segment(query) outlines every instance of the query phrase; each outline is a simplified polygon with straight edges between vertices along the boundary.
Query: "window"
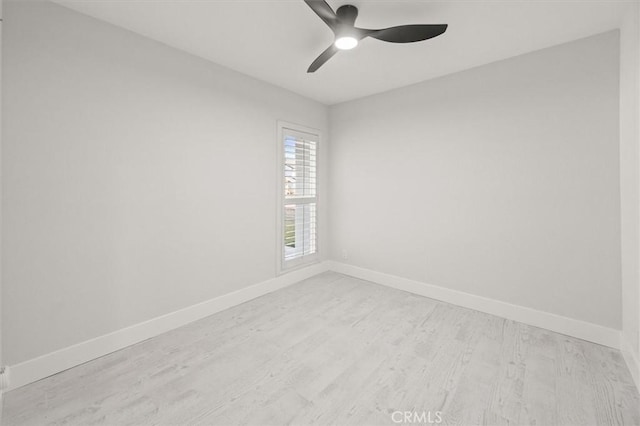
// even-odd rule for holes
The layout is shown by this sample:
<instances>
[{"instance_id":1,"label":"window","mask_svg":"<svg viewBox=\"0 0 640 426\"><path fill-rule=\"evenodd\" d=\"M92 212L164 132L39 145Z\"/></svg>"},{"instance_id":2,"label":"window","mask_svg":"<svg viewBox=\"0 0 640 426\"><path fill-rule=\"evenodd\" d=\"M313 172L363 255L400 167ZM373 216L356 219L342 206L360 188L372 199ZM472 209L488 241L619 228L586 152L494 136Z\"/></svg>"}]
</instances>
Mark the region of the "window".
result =
<instances>
[{"instance_id":1,"label":"window","mask_svg":"<svg viewBox=\"0 0 640 426\"><path fill-rule=\"evenodd\" d=\"M280 181L279 192L279 233L280 270L286 269L310 262L315 261L317 257L317 241L318 237L317 226L317 155L319 135L312 130L288 124L279 123L279 144L280 148L279 177Z\"/></svg>"}]
</instances>

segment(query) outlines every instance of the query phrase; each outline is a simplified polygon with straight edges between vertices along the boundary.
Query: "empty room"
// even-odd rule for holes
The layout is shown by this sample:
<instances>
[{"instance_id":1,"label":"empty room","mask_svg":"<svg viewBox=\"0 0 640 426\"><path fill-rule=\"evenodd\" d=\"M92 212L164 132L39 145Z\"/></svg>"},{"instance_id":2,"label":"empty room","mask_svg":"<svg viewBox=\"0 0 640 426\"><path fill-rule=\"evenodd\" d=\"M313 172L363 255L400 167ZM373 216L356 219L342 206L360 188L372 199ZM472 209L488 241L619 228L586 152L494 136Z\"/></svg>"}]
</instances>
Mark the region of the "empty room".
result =
<instances>
[{"instance_id":1,"label":"empty room","mask_svg":"<svg viewBox=\"0 0 640 426\"><path fill-rule=\"evenodd\" d=\"M1 0L0 279L0 425L322 425L640 425L640 1L624 0Z\"/></svg>"}]
</instances>

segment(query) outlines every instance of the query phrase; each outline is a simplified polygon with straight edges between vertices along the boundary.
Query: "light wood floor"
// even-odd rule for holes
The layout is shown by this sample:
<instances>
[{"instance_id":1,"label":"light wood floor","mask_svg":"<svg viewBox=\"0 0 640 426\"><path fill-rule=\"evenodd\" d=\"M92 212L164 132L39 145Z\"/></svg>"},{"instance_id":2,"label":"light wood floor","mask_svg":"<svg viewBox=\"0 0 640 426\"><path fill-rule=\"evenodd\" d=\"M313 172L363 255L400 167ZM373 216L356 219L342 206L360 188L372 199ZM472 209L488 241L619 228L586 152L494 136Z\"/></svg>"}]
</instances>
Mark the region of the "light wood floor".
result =
<instances>
[{"instance_id":1,"label":"light wood floor","mask_svg":"<svg viewBox=\"0 0 640 426\"><path fill-rule=\"evenodd\" d=\"M430 412L433 422L438 410L445 424L526 424L545 425L640 424L640 399L619 351L559 334L336 274L326 273L6 394L3 425L71 424L76 425L105 424L227 425L246 424L393 425L394 411Z\"/></svg>"}]
</instances>

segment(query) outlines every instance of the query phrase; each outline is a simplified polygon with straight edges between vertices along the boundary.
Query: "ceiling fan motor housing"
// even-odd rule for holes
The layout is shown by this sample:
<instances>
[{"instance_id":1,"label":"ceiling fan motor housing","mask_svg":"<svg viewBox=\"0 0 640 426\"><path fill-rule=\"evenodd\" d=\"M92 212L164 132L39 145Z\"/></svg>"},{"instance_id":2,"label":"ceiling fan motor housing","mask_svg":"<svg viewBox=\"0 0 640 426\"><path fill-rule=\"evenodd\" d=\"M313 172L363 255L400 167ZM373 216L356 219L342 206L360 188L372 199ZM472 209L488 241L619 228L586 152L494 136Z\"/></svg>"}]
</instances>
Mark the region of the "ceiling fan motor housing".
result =
<instances>
[{"instance_id":1,"label":"ceiling fan motor housing","mask_svg":"<svg viewBox=\"0 0 640 426\"><path fill-rule=\"evenodd\" d=\"M341 24L351 26L353 26L358 15L358 10L356 6L350 5L343 5L336 10L336 14Z\"/></svg>"}]
</instances>

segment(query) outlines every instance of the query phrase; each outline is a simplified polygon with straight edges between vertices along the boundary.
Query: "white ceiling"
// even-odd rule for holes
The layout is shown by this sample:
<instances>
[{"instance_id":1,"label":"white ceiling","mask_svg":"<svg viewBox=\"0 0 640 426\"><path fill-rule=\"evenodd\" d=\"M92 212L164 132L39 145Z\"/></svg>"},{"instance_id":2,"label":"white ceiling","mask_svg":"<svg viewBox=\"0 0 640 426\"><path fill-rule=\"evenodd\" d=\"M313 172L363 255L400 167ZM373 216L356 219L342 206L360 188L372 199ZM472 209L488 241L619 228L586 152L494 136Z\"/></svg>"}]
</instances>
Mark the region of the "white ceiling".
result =
<instances>
[{"instance_id":1,"label":"white ceiling","mask_svg":"<svg viewBox=\"0 0 640 426\"><path fill-rule=\"evenodd\" d=\"M328 0L334 9L345 3L357 5L360 13L355 25L367 28L376 28L415 23L449 23L449 30L440 37L413 44L391 44L368 38L352 51L340 52L314 74L306 74L307 67L333 40L332 31L300 0L53 0L62 5L149 37L238 71L327 104L333 104L381 92L617 28L628 5L629 1L510 0L493 1L477 0L458 1L402 0L387 1L371 0Z\"/></svg>"}]
</instances>

